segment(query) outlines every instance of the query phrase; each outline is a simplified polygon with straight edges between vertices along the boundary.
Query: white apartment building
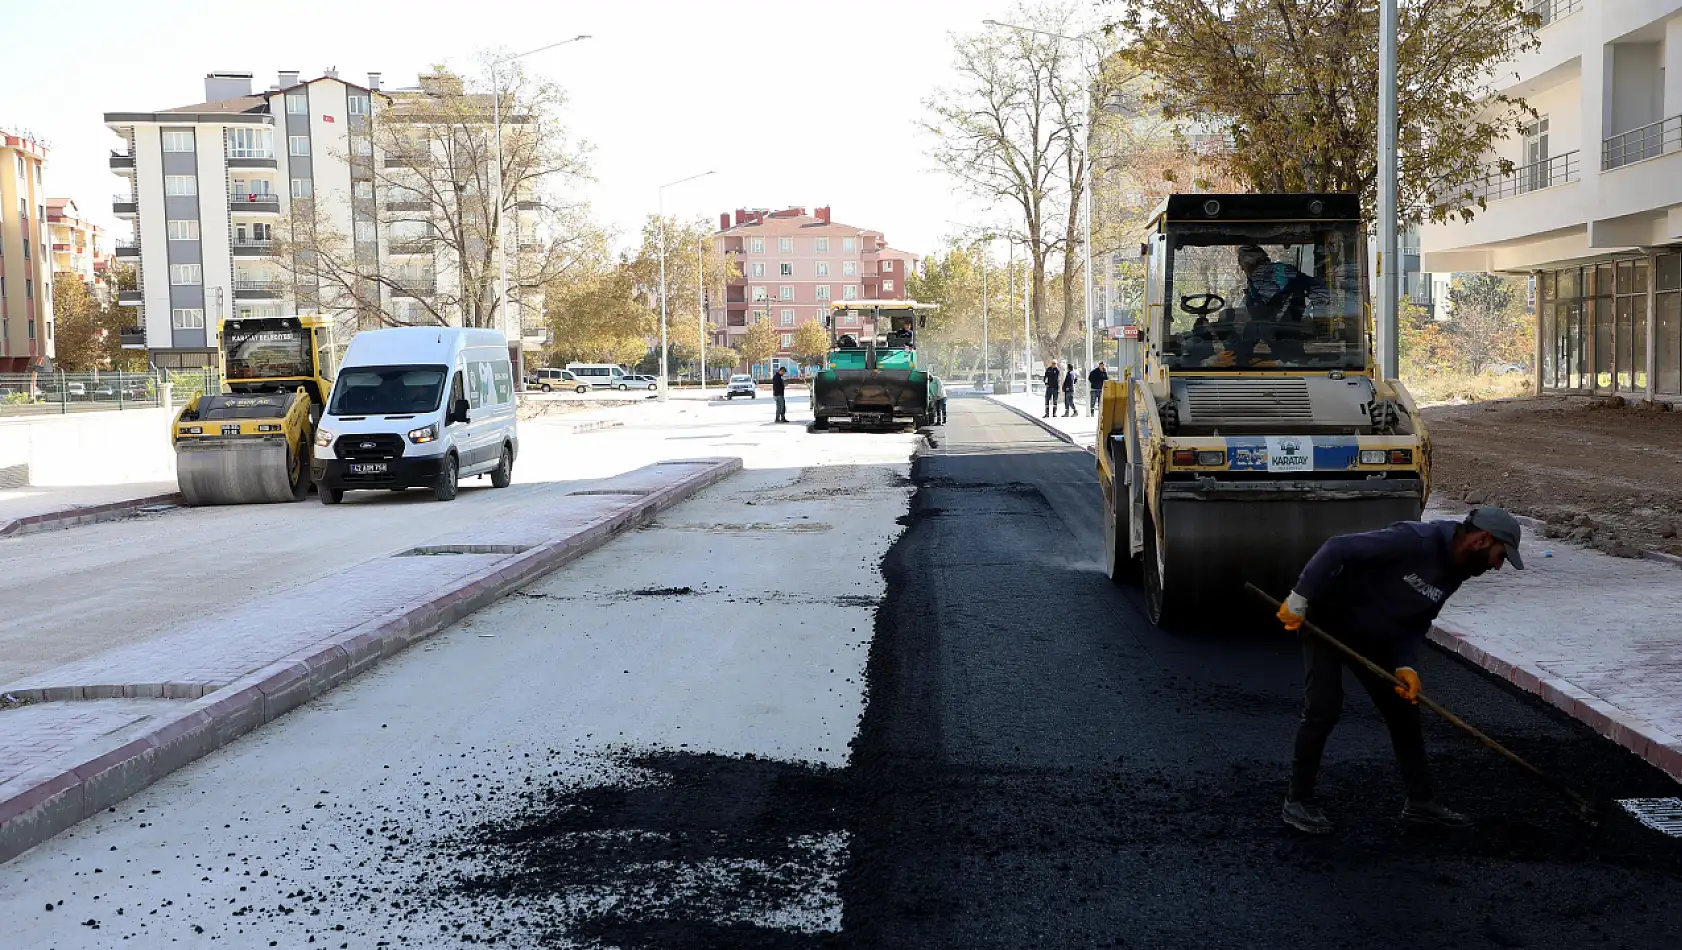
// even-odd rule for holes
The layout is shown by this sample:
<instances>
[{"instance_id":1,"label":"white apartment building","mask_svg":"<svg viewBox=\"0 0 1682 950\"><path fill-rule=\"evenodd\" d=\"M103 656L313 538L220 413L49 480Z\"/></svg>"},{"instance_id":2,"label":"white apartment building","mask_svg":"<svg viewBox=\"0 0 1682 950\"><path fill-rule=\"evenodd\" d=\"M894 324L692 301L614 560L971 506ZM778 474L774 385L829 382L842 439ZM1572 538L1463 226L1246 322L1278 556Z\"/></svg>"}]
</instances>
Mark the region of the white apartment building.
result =
<instances>
[{"instance_id":1,"label":"white apartment building","mask_svg":"<svg viewBox=\"0 0 1682 950\"><path fill-rule=\"evenodd\" d=\"M205 77L205 102L151 113L107 112L105 122L126 145L111 155L110 166L129 186L113 197L114 214L133 223L133 236L116 244L116 260L137 265L138 289L121 293L119 302L137 308L133 329L124 333L124 345L146 349L154 366L172 368L216 365L216 326L221 319L319 312L340 313L341 346L360 325L333 292L288 276L275 252L276 228L305 200L313 201L320 229L349 237L356 258L376 262L380 276L398 276L402 289L378 288L379 307L390 321L430 321L415 298L448 292L453 271L437 264L434 249L405 233L387 234L380 212L404 201L376 170L413 160L381 154L370 133L374 116L422 90L380 91L380 73L369 73L367 86L346 82L332 70L315 79L301 82L299 72L283 71L270 89L253 93L251 72L216 72Z\"/></svg>"},{"instance_id":2,"label":"white apartment building","mask_svg":"<svg viewBox=\"0 0 1682 950\"><path fill-rule=\"evenodd\" d=\"M1682 398L1682 0L1539 0L1531 5L1546 21L1537 34L1541 46L1500 70L1511 78L1502 91L1525 99L1540 115L1518 135L1502 143L1490 160L1509 159L1516 169L1505 176L1495 169L1475 186L1489 204L1472 222L1426 225L1421 232L1422 267L1427 272L1486 271L1533 275L1537 281L1537 388L1550 392L1624 394L1639 398Z\"/></svg>"}]
</instances>

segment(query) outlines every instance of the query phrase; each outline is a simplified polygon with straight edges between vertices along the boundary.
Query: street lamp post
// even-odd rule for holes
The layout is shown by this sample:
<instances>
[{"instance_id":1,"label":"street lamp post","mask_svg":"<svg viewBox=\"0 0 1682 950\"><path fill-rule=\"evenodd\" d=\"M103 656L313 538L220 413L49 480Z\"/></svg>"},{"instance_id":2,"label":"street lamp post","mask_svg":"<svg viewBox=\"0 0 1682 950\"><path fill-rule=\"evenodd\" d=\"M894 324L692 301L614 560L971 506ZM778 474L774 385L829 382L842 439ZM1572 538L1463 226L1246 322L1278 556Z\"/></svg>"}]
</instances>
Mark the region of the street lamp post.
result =
<instances>
[{"instance_id":1,"label":"street lamp post","mask_svg":"<svg viewBox=\"0 0 1682 950\"><path fill-rule=\"evenodd\" d=\"M1397 338L1400 261L1398 253L1397 151L1397 0L1380 0L1378 171L1379 272L1377 338L1378 366L1384 379L1395 379L1399 374Z\"/></svg>"},{"instance_id":2,"label":"street lamp post","mask_svg":"<svg viewBox=\"0 0 1682 950\"><path fill-rule=\"evenodd\" d=\"M504 220L506 204L503 186L503 150L500 114L501 89L497 71L499 66L534 54L591 38L590 34L581 35L521 53L492 60L490 64L492 91L495 152L494 163L494 186L496 205L496 235L498 266L498 307L506 338L512 336L516 339L515 386L524 386L523 327L518 334L510 334L510 314Z\"/></svg>"},{"instance_id":3,"label":"street lamp post","mask_svg":"<svg viewBox=\"0 0 1682 950\"><path fill-rule=\"evenodd\" d=\"M660 373L658 401L667 402L669 395L669 382L668 314L666 272L666 240L663 204L663 192L667 188L712 175L714 171L710 170L660 185L657 191L657 212L659 251L660 309Z\"/></svg>"},{"instance_id":4,"label":"street lamp post","mask_svg":"<svg viewBox=\"0 0 1682 950\"><path fill-rule=\"evenodd\" d=\"M700 324L700 351L699 382L700 390L704 393L706 389L706 345L710 331L705 296L704 253L705 236L697 240L697 299Z\"/></svg>"}]
</instances>

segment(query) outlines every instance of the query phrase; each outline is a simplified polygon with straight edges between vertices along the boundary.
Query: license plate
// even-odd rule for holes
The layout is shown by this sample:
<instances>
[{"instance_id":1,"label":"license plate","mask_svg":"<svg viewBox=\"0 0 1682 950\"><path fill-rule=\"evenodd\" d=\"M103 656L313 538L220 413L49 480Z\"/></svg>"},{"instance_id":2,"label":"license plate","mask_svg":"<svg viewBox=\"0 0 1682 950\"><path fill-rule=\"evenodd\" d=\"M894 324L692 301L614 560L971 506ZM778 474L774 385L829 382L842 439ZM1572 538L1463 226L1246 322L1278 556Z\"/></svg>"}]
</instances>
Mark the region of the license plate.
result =
<instances>
[{"instance_id":1,"label":"license plate","mask_svg":"<svg viewBox=\"0 0 1682 950\"><path fill-rule=\"evenodd\" d=\"M349 469L351 474L383 474L387 472L388 468L387 463L380 462L378 463L354 463L350 464Z\"/></svg>"},{"instance_id":2,"label":"license plate","mask_svg":"<svg viewBox=\"0 0 1682 950\"><path fill-rule=\"evenodd\" d=\"M236 424L234 425L223 425L220 432L224 435L239 435L241 432L241 427Z\"/></svg>"}]
</instances>

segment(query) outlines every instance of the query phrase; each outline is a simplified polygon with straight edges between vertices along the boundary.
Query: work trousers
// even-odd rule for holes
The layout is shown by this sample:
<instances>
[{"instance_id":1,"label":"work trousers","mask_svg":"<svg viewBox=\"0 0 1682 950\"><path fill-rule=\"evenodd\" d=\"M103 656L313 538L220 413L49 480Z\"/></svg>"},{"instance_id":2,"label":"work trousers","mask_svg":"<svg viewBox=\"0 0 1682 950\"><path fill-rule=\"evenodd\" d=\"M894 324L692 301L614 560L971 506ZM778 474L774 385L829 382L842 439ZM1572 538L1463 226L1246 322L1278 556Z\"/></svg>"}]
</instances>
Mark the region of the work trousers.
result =
<instances>
[{"instance_id":1,"label":"work trousers","mask_svg":"<svg viewBox=\"0 0 1682 950\"><path fill-rule=\"evenodd\" d=\"M1296 735L1288 797L1296 801L1312 800L1325 744L1340 716L1343 698L1343 670L1346 665L1366 691L1387 725L1409 801L1421 804L1435 798L1424 746L1419 708L1396 694L1392 685L1357 665L1313 635L1304 632L1300 634L1305 671L1304 706ZM1383 651L1364 649L1359 641L1340 636L1341 640L1385 668L1389 665Z\"/></svg>"},{"instance_id":2,"label":"work trousers","mask_svg":"<svg viewBox=\"0 0 1682 950\"><path fill-rule=\"evenodd\" d=\"M1076 415L1076 410L1074 390L1072 388L1064 390L1065 415Z\"/></svg>"},{"instance_id":3,"label":"work trousers","mask_svg":"<svg viewBox=\"0 0 1682 950\"><path fill-rule=\"evenodd\" d=\"M1101 396L1101 388L1094 388L1090 394L1089 414L1095 415Z\"/></svg>"},{"instance_id":4,"label":"work trousers","mask_svg":"<svg viewBox=\"0 0 1682 950\"><path fill-rule=\"evenodd\" d=\"M935 402L935 418L936 424L945 424L947 421L947 397L940 397Z\"/></svg>"},{"instance_id":5,"label":"work trousers","mask_svg":"<svg viewBox=\"0 0 1682 950\"><path fill-rule=\"evenodd\" d=\"M1058 389L1056 385L1048 384L1045 393L1045 415L1048 417L1056 411L1058 398Z\"/></svg>"},{"instance_id":6,"label":"work trousers","mask_svg":"<svg viewBox=\"0 0 1682 950\"><path fill-rule=\"evenodd\" d=\"M786 413L786 405L785 396L781 394L774 395L775 409L775 422L787 422Z\"/></svg>"}]
</instances>

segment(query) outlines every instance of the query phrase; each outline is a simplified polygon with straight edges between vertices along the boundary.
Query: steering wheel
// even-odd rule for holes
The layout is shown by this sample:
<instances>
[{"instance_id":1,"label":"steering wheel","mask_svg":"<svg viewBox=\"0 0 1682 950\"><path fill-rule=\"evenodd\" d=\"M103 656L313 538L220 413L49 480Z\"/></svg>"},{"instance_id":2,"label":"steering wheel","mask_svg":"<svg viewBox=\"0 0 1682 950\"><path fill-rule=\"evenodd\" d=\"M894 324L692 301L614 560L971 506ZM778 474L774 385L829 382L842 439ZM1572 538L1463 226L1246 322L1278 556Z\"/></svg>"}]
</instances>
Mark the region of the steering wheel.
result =
<instances>
[{"instance_id":1,"label":"steering wheel","mask_svg":"<svg viewBox=\"0 0 1682 950\"><path fill-rule=\"evenodd\" d=\"M1218 294L1210 293L1183 296L1180 302L1181 308L1186 312L1199 316L1205 316L1218 311L1226 306L1226 300ZM1193 300L1201 300L1202 303L1194 305Z\"/></svg>"}]
</instances>

